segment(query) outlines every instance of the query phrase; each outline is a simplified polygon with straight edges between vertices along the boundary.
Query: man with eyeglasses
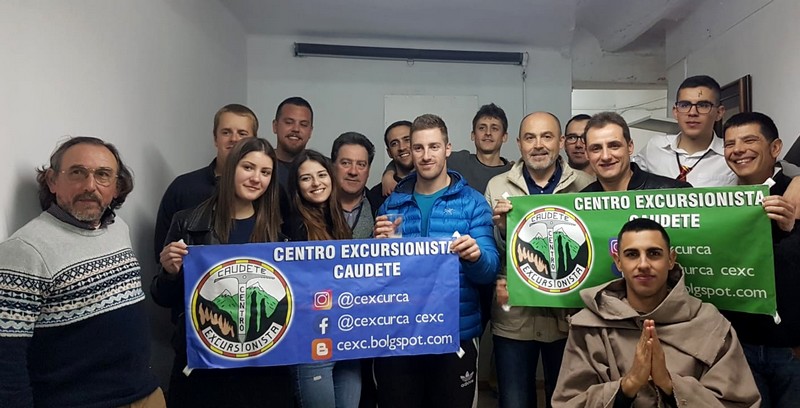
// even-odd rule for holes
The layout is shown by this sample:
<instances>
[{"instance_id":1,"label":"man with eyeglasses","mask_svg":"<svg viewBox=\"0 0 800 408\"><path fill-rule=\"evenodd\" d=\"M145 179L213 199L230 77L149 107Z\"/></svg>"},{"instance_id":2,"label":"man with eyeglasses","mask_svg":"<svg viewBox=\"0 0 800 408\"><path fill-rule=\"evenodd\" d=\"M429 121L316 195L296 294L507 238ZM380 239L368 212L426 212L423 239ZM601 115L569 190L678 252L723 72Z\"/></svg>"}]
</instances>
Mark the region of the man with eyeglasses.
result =
<instances>
[{"instance_id":1,"label":"man with eyeglasses","mask_svg":"<svg viewBox=\"0 0 800 408\"><path fill-rule=\"evenodd\" d=\"M723 118L726 109L720 102L721 88L717 81L705 74L686 78L679 87L673 112L681 130L680 134L653 137L641 151L634 156L634 160L642 170L683 181L687 181L695 187L707 187L737 185L737 177L725 162L723 140L714 131L714 124ZM800 219L800 177L800 168L791 163L781 161L785 175L794 178L783 195L796 206L796 217Z\"/></svg>"},{"instance_id":2,"label":"man with eyeglasses","mask_svg":"<svg viewBox=\"0 0 800 408\"><path fill-rule=\"evenodd\" d=\"M43 212L0 244L0 404L4 407L83 407L165 407L165 402L157 379L149 369L150 339L139 265L131 246L128 225L115 214L133 188L133 177L113 145L92 137L75 137L61 144L50 157L49 165L38 169L39 201Z\"/></svg>"},{"instance_id":3,"label":"man with eyeglasses","mask_svg":"<svg viewBox=\"0 0 800 408\"><path fill-rule=\"evenodd\" d=\"M586 114L579 114L572 117L567 123L565 127L565 151L567 155L569 166L574 169L583 171L590 175L594 175L594 171L590 165L586 153L585 142L583 138L584 129L591 116Z\"/></svg>"},{"instance_id":4,"label":"man with eyeglasses","mask_svg":"<svg viewBox=\"0 0 800 408\"><path fill-rule=\"evenodd\" d=\"M695 187L708 187L732 185L736 184L736 176L728 167L724 158L723 140L715 136L714 123L724 117L725 107L720 104L720 86L717 81L706 75L687 77L678 88L676 99L672 112L681 130L679 134L653 137L641 151L633 158L642 170L683 181L687 181Z\"/></svg>"}]
</instances>

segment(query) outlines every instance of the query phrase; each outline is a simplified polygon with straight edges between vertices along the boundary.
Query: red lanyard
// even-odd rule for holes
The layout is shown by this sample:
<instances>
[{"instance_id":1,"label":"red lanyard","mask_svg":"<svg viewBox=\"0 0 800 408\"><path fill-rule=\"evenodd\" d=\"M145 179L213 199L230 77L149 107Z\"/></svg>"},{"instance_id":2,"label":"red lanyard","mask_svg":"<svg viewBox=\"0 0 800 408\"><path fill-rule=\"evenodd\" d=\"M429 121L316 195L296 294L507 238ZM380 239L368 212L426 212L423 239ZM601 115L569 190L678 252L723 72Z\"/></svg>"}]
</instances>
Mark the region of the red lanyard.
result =
<instances>
[{"instance_id":1,"label":"red lanyard","mask_svg":"<svg viewBox=\"0 0 800 408\"><path fill-rule=\"evenodd\" d=\"M681 164L678 152L675 152L675 155L679 170L679 175L675 178L680 181L687 181L687 177L688 173L692 171L699 163L702 159L706 157L711 150L709 148L691 167Z\"/></svg>"}]
</instances>

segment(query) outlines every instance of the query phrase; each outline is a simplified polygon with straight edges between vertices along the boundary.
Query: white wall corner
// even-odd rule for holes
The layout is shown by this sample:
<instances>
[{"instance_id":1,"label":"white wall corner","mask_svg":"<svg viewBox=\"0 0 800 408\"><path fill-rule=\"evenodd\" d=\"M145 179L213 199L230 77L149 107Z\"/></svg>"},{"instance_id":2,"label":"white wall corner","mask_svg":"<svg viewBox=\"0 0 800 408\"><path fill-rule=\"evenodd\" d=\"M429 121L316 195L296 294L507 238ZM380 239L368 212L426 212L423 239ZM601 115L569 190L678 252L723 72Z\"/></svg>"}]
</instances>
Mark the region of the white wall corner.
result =
<instances>
[{"instance_id":1,"label":"white wall corner","mask_svg":"<svg viewBox=\"0 0 800 408\"><path fill-rule=\"evenodd\" d=\"M578 29L574 35L571 53L572 79L574 88L656 88L666 86L663 49L652 53L630 52L620 52L614 53L602 51L597 39L587 31Z\"/></svg>"}]
</instances>

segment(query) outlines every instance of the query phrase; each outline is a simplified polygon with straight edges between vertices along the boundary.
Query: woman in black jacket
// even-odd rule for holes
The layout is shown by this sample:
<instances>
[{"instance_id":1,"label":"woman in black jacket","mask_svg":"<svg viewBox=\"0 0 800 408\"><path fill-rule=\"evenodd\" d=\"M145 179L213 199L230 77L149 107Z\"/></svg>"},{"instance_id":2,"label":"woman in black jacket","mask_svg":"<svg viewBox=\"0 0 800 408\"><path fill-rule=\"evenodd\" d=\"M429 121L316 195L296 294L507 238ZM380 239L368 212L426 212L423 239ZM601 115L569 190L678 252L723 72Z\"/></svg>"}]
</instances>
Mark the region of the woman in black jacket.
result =
<instances>
[{"instance_id":1,"label":"woman in black jacket","mask_svg":"<svg viewBox=\"0 0 800 408\"><path fill-rule=\"evenodd\" d=\"M276 367L224 369L194 369L188 376L182 373L187 364L184 310L183 258L188 253L188 245L227 244L239 244L253 242L272 242L285 239L280 232L279 189L276 172L277 156L268 141L258 138L245 138L236 144L229 154L218 181L215 194L196 208L180 211L173 218L165 246L160 255L161 270L151 283L150 291L157 304L172 308L172 321L177 325L172 343L176 353L167 398L169 407L293 407L294 402L288 368L282 366Z\"/></svg>"}]
</instances>

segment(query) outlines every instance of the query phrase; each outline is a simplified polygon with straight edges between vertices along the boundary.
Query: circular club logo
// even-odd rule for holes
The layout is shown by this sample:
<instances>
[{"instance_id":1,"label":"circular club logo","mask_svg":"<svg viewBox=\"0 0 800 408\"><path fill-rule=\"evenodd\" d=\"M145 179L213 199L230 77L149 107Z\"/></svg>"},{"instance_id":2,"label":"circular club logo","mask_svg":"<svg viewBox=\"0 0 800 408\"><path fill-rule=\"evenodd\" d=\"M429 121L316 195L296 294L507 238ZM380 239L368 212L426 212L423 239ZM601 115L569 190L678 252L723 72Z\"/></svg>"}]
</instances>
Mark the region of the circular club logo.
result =
<instances>
[{"instance_id":1,"label":"circular club logo","mask_svg":"<svg viewBox=\"0 0 800 408\"><path fill-rule=\"evenodd\" d=\"M515 229L510 241L512 251L510 255L514 269L526 284L533 288L546 293L566 293L576 288L587 277L592 261L593 248L585 225L578 216L563 208L550 206L533 209L527 213Z\"/></svg>"},{"instance_id":2,"label":"circular club logo","mask_svg":"<svg viewBox=\"0 0 800 408\"><path fill-rule=\"evenodd\" d=\"M209 350L226 357L241 359L251 358L267 352L280 342L287 330L292 318L292 295L290 287L282 274L273 266L259 260L249 259L233 259L212 267L199 282L193 291L191 305L191 318L195 332Z\"/></svg>"}]
</instances>

